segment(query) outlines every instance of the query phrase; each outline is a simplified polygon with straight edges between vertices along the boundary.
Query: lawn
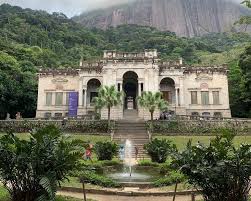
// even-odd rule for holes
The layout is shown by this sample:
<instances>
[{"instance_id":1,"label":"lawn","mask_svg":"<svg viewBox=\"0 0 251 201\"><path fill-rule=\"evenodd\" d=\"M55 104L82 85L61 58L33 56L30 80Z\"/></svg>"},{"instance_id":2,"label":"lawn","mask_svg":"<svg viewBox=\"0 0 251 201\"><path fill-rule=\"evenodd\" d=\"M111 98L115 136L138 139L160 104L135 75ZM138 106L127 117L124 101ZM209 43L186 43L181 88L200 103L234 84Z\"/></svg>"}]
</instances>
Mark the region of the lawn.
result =
<instances>
[{"instance_id":1,"label":"lawn","mask_svg":"<svg viewBox=\"0 0 251 201\"><path fill-rule=\"evenodd\" d=\"M8 192L4 187L0 186L0 201L10 201L9 194ZM82 199L73 198L71 197L57 196L56 201L82 201ZM87 200L90 201L94 201L92 200Z\"/></svg>"},{"instance_id":2,"label":"lawn","mask_svg":"<svg viewBox=\"0 0 251 201\"><path fill-rule=\"evenodd\" d=\"M101 135L85 134L78 133L74 134L71 134L65 133L66 136L70 136L70 138L74 139L78 139L82 140L86 142L89 142L94 144L99 141L110 141L111 139L109 135ZM21 139L27 140L29 138L30 134L26 133L20 133L15 135L17 136ZM4 135L4 133L0 133L0 137Z\"/></svg>"},{"instance_id":3,"label":"lawn","mask_svg":"<svg viewBox=\"0 0 251 201\"><path fill-rule=\"evenodd\" d=\"M210 140L211 139L216 137L210 136L154 136L154 138L164 139L171 140L173 143L177 145L178 149L180 149L180 150L185 148L188 141L191 139L193 144L200 142L205 144L209 144ZM236 136L234 140L234 144L238 146L239 145L243 143L247 144L251 144L251 136Z\"/></svg>"}]
</instances>

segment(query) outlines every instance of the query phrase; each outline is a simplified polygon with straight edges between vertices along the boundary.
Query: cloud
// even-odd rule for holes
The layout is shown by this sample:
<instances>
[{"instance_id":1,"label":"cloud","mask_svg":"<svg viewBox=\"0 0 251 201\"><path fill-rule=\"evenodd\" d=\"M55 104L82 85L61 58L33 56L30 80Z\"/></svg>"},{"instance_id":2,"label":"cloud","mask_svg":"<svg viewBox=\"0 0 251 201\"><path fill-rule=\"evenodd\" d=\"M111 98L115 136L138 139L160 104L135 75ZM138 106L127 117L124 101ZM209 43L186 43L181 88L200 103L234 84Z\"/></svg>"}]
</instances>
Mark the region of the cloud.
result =
<instances>
[{"instance_id":1,"label":"cloud","mask_svg":"<svg viewBox=\"0 0 251 201\"><path fill-rule=\"evenodd\" d=\"M38 9L45 10L51 13L52 12L61 12L65 13L68 17L82 13L83 11L87 11L100 8L103 8L123 3L126 3L133 0L0 0L0 4L4 3L8 3L8 4L20 6L24 8Z\"/></svg>"},{"instance_id":2,"label":"cloud","mask_svg":"<svg viewBox=\"0 0 251 201\"><path fill-rule=\"evenodd\" d=\"M77 15L85 11L89 11L95 9L104 8L115 5L129 2L134 0L0 0L0 4L4 3L8 3L12 5L16 5L25 8L38 9L45 10L51 13L54 12L61 12L65 13L68 17L73 17L71 16ZM240 3L243 0L232 0L232 1Z\"/></svg>"}]
</instances>

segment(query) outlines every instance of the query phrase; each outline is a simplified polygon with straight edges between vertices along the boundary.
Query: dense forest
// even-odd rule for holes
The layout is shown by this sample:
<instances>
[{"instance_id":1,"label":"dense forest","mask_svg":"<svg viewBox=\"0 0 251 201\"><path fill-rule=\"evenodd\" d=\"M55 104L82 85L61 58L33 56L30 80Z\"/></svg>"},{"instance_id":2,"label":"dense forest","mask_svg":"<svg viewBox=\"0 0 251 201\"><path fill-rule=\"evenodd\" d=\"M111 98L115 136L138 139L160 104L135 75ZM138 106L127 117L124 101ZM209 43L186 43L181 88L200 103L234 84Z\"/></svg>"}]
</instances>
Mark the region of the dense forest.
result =
<instances>
[{"instance_id":1,"label":"dense forest","mask_svg":"<svg viewBox=\"0 0 251 201\"><path fill-rule=\"evenodd\" d=\"M234 33L212 34L201 37L191 38L178 37L172 32L162 32L150 27L146 27L133 25L125 25L105 30L93 29L88 29L67 18L64 14L60 13L49 14L44 11L36 11L29 9L23 9L19 7L4 4L0 6L0 116L4 117L8 111L12 116L19 110L25 117L34 117L36 108L37 84L36 71L40 68L58 68L77 67L81 57L87 61L97 59L101 57L103 50L114 49L124 51L140 51L155 48L160 52L160 57L165 60L176 59L182 56L186 63L195 65L206 64L219 64L228 63L230 68L229 74L231 107L234 116L239 117L250 117L251 100L251 74L250 70L251 60L251 36L244 33Z\"/></svg>"}]
</instances>

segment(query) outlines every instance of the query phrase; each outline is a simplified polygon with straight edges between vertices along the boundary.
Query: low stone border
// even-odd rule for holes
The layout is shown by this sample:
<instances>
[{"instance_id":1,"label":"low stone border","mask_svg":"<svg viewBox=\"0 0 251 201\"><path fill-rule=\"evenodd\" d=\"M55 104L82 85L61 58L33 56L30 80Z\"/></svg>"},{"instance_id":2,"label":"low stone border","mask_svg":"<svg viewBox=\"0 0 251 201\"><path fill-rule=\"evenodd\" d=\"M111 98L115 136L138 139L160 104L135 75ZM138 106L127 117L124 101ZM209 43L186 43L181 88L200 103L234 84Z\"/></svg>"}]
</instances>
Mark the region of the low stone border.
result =
<instances>
[{"instance_id":1,"label":"low stone border","mask_svg":"<svg viewBox=\"0 0 251 201\"><path fill-rule=\"evenodd\" d=\"M85 189L86 191L86 193L93 194L104 195L108 195L127 196L173 196L175 193L174 191L162 192L137 192L133 191L129 192L120 190L114 191L116 190L98 189ZM78 193L83 193L83 189L81 188L67 187L63 187L59 189L60 191ZM185 191L180 191L176 192L177 197L178 196L190 195L193 193L199 195L197 194L201 194L197 191L189 190Z\"/></svg>"}]
</instances>

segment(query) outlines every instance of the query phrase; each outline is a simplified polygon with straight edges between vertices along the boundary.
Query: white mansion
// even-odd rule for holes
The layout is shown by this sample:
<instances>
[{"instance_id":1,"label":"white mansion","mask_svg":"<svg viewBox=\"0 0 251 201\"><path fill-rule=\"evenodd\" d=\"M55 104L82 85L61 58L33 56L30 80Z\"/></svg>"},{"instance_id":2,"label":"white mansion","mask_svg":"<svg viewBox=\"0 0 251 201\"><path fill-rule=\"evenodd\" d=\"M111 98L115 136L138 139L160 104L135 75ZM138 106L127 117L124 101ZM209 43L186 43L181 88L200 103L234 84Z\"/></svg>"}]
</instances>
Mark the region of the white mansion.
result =
<instances>
[{"instance_id":1,"label":"white mansion","mask_svg":"<svg viewBox=\"0 0 251 201\"><path fill-rule=\"evenodd\" d=\"M158 58L157 50L145 50L145 52L137 53L126 53L114 51L105 51L103 59L96 63L88 63L80 62L80 67L76 69L42 69L39 73L38 98L36 118L41 118L71 116L80 117L92 113L94 110L92 99L97 96L98 88L102 85L115 85L118 91L124 91L125 95L123 104L112 109L111 117L116 120L124 118L124 114L129 110L133 110L139 119L150 119L149 112L138 106L136 99L144 91L150 91L155 92L160 90L163 94L163 98L169 102L169 110L178 115L190 115L231 117L229 105L229 100L227 71L227 66L203 66L197 67L184 65L181 58L178 62L161 62ZM107 112L105 108L102 111L102 118L107 118ZM155 118L159 117L160 113L156 110Z\"/></svg>"}]
</instances>

